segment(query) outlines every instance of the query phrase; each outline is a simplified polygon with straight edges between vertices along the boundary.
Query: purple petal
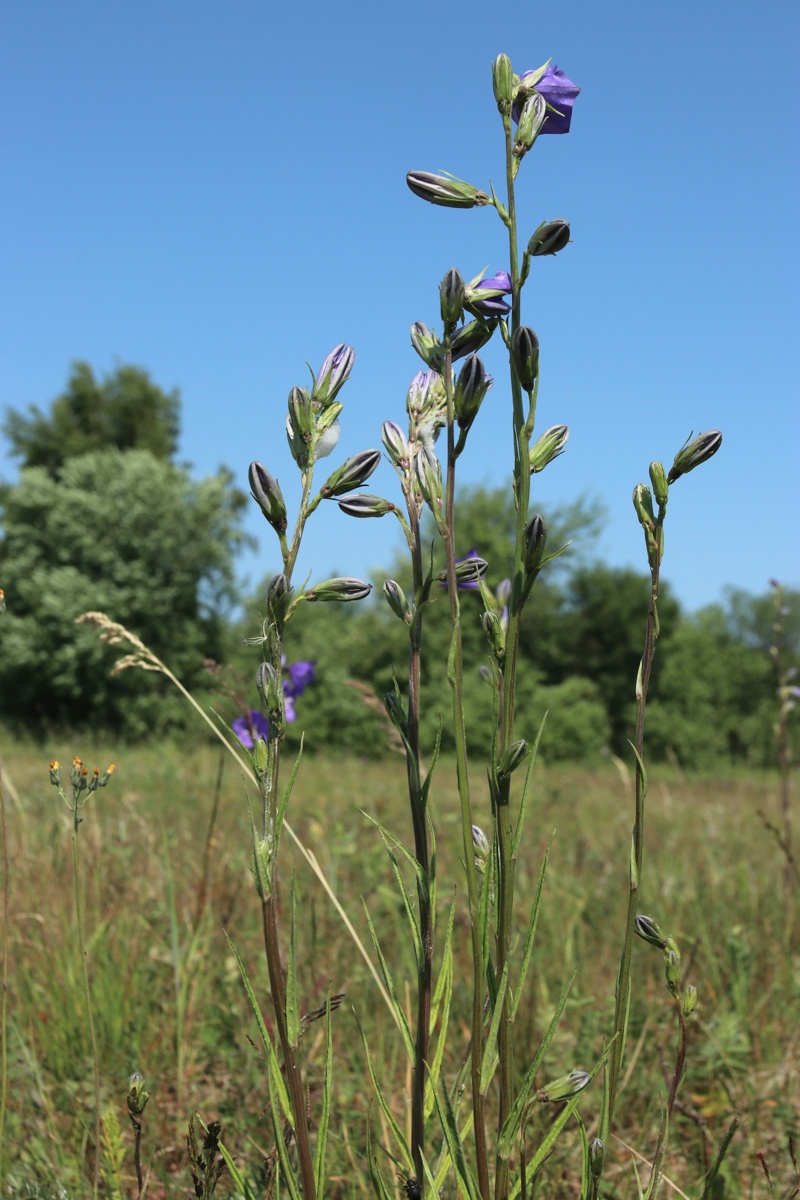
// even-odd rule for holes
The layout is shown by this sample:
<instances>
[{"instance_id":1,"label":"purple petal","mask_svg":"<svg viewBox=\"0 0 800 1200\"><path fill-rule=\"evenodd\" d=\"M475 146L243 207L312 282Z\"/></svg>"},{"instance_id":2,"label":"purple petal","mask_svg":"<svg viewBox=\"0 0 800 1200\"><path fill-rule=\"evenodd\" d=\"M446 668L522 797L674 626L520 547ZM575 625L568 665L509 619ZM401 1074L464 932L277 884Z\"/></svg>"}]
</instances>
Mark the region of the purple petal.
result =
<instances>
[{"instance_id":1,"label":"purple petal","mask_svg":"<svg viewBox=\"0 0 800 1200\"><path fill-rule=\"evenodd\" d=\"M268 741L269 725L267 718L260 712L256 710L250 710L246 715L233 720L231 727L237 738L246 749L253 749L254 739Z\"/></svg>"},{"instance_id":2,"label":"purple petal","mask_svg":"<svg viewBox=\"0 0 800 1200\"><path fill-rule=\"evenodd\" d=\"M292 723L296 720L296 716L294 708L294 697L287 695L284 701L285 717L286 723Z\"/></svg>"},{"instance_id":3,"label":"purple petal","mask_svg":"<svg viewBox=\"0 0 800 1200\"><path fill-rule=\"evenodd\" d=\"M547 68L539 81L534 88L556 112L548 111L540 132L542 134L560 134L569 132L573 105L581 89L570 80L559 67L552 65ZM519 102L514 105L512 113L513 119L518 121L522 106ZM529 71L520 76L521 82L534 72Z\"/></svg>"},{"instance_id":4,"label":"purple petal","mask_svg":"<svg viewBox=\"0 0 800 1200\"><path fill-rule=\"evenodd\" d=\"M289 673L292 690L291 694L296 697L301 695L307 686L313 682L315 678L315 671L316 661L301 660L289 665Z\"/></svg>"}]
</instances>

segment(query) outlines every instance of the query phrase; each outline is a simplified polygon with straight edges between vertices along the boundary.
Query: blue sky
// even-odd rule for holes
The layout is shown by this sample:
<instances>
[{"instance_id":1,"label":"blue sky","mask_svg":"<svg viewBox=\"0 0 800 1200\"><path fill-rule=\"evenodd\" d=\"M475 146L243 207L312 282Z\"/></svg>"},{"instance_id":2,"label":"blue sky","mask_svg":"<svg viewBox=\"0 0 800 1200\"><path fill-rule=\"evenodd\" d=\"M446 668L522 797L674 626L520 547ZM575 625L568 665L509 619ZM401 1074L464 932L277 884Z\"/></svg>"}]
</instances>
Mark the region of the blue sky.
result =
<instances>
[{"instance_id":1,"label":"blue sky","mask_svg":"<svg viewBox=\"0 0 800 1200\"><path fill-rule=\"evenodd\" d=\"M491 94L490 62L503 49L520 72L552 57L582 89L569 136L542 138L519 172L520 226L527 235L544 218L568 217L574 241L560 257L539 262L523 297L524 319L536 329L543 347L538 427L564 422L572 428L568 452L536 479L534 505L546 510L583 494L609 512L597 553L612 565L646 566L630 495L654 457L670 460L691 430L721 427L725 441L717 458L672 489L664 574L690 608L718 599L727 583L763 592L770 576L800 584L796 508L798 437L798 188L796 59L800 18L794 2L728 3L561 0L558 4L420 3L263 4L247 0L28 1L0 12L4 251L0 298L0 406L46 405L63 389L72 359L86 359L101 373L122 362L144 365L162 387L182 389L182 455L200 475L227 464L245 487L249 460L261 459L294 498L297 474L282 433L287 392L341 340L357 348L336 462L378 442L383 419L403 420L406 387L419 365L407 337L413 320L438 321L437 283L451 265L465 276L508 265L503 228L492 209L455 212L424 205L404 186L407 169L448 170L481 186L502 183L502 132ZM395 522L350 520L329 504L311 522L302 566L318 579L343 572L380 579L399 543ZM508 395L499 343L484 355L496 381L462 462L463 481L505 486L511 461ZM240 565L254 582L278 564L270 532L253 505L248 522L261 547ZM369 489L396 498L393 472L383 463ZM0 478L16 473L1 447Z\"/></svg>"}]
</instances>

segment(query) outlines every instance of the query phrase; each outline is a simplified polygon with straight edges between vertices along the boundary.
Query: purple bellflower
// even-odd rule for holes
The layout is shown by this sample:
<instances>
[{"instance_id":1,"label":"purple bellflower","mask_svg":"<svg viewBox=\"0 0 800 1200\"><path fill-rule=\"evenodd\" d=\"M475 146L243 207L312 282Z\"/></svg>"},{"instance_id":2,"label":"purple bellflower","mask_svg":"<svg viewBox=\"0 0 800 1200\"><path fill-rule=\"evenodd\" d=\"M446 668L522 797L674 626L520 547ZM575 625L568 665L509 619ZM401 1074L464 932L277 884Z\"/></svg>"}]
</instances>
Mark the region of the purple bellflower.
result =
<instances>
[{"instance_id":1,"label":"purple bellflower","mask_svg":"<svg viewBox=\"0 0 800 1200\"><path fill-rule=\"evenodd\" d=\"M284 681L284 693L287 698L293 699L302 695L305 688L315 680L315 661L302 660L288 665L288 679Z\"/></svg>"},{"instance_id":2,"label":"purple bellflower","mask_svg":"<svg viewBox=\"0 0 800 1200\"><path fill-rule=\"evenodd\" d=\"M478 578L473 579L457 580L457 590L472 590L479 589L480 585ZM455 559L456 564L468 562L480 558L477 551L473 546L464 557ZM446 581L443 586L447 586Z\"/></svg>"},{"instance_id":3,"label":"purple bellflower","mask_svg":"<svg viewBox=\"0 0 800 1200\"><path fill-rule=\"evenodd\" d=\"M510 311L510 306L502 297L511 293L512 288L510 276L506 271L500 270L492 277L484 277L478 282L467 286L465 307L474 315L488 318L504 316Z\"/></svg>"},{"instance_id":4,"label":"purple bellflower","mask_svg":"<svg viewBox=\"0 0 800 1200\"><path fill-rule=\"evenodd\" d=\"M563 134L569 132L573 105L581 89L570 80L561 69L554 65L549 65L533 89L543 97L548 105L547 115L539 133L544 134ZM525 78L536 72L526 71L520 77L521 91L513 105L512 114L514 120L519 121L525 98L524 85Z\"/></svg>"},{"instance_id":5,"label":"purple bellflower","mask_svg":"<svg viewBox=\"0 0 800 1200\"><path fill-rule=\"evenodd\" d=\"M253 750L255 740L268 740L269 728L269 723L266 717L257 710L250 710L245 715L234 720L231 727L241 744L247 749Z\"/></svg>"}]
</instances>

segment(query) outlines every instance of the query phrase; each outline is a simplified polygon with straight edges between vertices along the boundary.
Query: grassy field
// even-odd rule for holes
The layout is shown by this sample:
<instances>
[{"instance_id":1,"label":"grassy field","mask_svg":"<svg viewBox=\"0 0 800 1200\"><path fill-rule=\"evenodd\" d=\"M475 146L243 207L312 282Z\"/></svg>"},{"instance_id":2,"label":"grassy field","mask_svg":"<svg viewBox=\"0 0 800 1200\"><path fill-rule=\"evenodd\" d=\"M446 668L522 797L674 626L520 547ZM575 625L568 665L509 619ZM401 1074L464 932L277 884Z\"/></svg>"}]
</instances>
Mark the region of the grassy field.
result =
<instances>
[{"instance_id":1,"label":"grassy field","mask_svg":"<svg viewBox=\"0 0 800 1200\"><path fill-rule=\"evenodd\" d=\"M69 813L48 780L48 759L117 765L110 787L91 797L79 835L91 992L100 1058L104 1136L102 1196L136 1197L131 1129L124 1103L131 1071L143 1072L151 1098L144 1117L143 1150L149 1200L193 1194L185 1156L189 1114L222 1122L222 1136L259 1197L264 1194L263 1164L272 1149L264 1070L253 1020L226 933L246 962L269 1023L266 971L252 877L245 787L235 765L212 748L22 745L0 739L7 823L7 1099L4 1140L5 1196L91 1197L94 1148L94 1084L74 911ZM764 1155L776 1196L788 1196L795 1176L788 1147L799 1126L800 932L796 899L784 889L782 858L758 813L776 811L777 783L767 774L683 778L675 768L651 770L641 908L676 937L700 1001L691 1025L687 1075L679 1099L662 1195L700 1197L703 1176L734 1116L740 1119L715 1197L770 1196L759 1154ZM573 967L580 970L543 1072L549 1078L595 1063L612 1022L614 983L623 932L632 792L613 763L594 770L539 765L518 868L520 926L548 843L554 833L534 961L514 1032L518 1059L530 1061ZM329 987L347 996L334 1018L335 1075L328 1196L345 1198L371 1195L363 1149L369 1109L378 1141L389 1144L373 1101L354 1009L401 1124L407 1123L408 1070L399 1038L374 982L319 883L287 838L283 863L284 917L294 868L298 919L299 982L304 1010L323 1006ZM402 909L379 836L362 809L410 841L402 762L305 759L288 819L318 860L365 942L364 898L399 980L415 978ZM655 1143L665 1082L675 1055L676 1022L658 954L637 941L626 1073L604 1196L636 1197L635 1162L643 1171ZM469 945L461 885L458 804L452 763L443 763L434 788L441 931L456 896L456 985L449 1043L454 1071L468 1041ZM563 1137L540 1179L536 1197L578 1196L578 1134ZM324 1064L324 1021L318 1021L301 1042L314 1106ZM590 1137L599 1115L599 1079L580 1106ZM473 778L476 820L489 800L477 771ZM225 1175L216 1195L236 1194Z\"/></svg>"}]
</instances>

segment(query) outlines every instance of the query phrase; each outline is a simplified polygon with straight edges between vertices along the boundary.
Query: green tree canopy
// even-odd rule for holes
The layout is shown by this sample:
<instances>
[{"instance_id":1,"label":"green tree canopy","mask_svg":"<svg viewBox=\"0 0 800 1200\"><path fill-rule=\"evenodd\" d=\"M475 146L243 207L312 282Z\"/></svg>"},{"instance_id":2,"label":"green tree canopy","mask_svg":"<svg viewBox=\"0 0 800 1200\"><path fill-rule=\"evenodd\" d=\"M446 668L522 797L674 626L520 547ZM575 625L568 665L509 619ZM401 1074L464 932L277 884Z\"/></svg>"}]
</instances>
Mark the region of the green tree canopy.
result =
<instances>
[{"instance_id":1,"label":"green tree canopy","mask_svg":"<svg viewBox=\"0 0 800 1200\"><path fill-rule=\"evenodd\" d=\"M73 365L65 392L54 400L47 414L32 404L25 413L9 409L2 429L10 444L11 455L21 458L23 467L43 467L54 477L66 460L96 450L113 447L119 450L145 449L158 459L170 459L176 451L179 431L180 394L177 390L166 393L152 381L147 371L136 366L121 365L98 381L89 363L77 361Z\"/></svg>"},{"instance_id":2,"label":"green tree canopy","mask_svg":"<svg viewBox=\"0 0 800 1200\"><path fill-rule=\"evenodd\" d=\"M7 610L0 625L0 711L6 717L47 725L95 722L105 728L121 727L133 735L170 723L177 716L163 679L140 671L127 671L110 678L109 671L121 650L101 646L94 631L74 621L85 610L101 610L136 633L190 685L203 680L202 660L223 657L226 619L235 596L233 566L235 552L243 539L238 520L246 498L233 488L227 472L195 482L184 470L142 449L97 451L68 459L55 480L42 466L23 469L18 484L7 489L2 502L4 531L0 545L0 579L5 590ZM167 692L166 705L155 701Z\"/></svg>"}]
</instances>

